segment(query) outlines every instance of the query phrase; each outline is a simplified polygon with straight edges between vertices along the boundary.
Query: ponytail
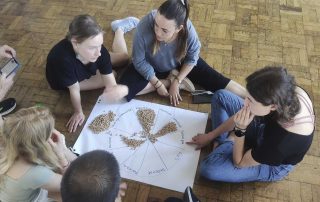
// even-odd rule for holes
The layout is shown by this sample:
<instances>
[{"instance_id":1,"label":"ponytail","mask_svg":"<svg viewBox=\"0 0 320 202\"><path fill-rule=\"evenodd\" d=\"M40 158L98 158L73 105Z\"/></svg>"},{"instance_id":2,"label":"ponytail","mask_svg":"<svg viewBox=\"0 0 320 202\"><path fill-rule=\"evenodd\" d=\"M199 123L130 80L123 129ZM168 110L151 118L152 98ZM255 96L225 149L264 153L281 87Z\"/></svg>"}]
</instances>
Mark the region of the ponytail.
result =
<instances>
[{"instance_id":1,"label":"ponytail","mask_svg":"<svg viewBox=\"0 0 320 202\"><path fill-rule=\"evenodd\" d=\"M181 31L179 32L178 37L178 49L176 53L177 58L181 61L185 56L186 55L187 47L188 31L187 22L189 17L189 13L190 7L189 9L189 4L188 0L181 0L182 5L185 7L185 17L183 23L183 27Z\"/></svg>"}]
</instances>

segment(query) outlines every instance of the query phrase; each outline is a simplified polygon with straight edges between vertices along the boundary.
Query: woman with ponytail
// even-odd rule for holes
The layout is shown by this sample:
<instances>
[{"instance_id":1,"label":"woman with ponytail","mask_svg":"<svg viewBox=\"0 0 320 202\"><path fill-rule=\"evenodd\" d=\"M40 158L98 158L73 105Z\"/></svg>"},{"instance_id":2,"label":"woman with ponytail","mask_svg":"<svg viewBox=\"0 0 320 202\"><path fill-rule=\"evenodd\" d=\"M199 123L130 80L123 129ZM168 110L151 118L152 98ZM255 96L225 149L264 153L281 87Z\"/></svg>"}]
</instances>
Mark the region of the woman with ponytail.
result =
<instances>
[{"instance_id":1,"label":"woman with ponytail","mask_svg":"<svg viewBox=\"0 0 320 202\"><path fill-rule=\"evenodd\" d=\"M138 25L135 34L133 42L132 64L124 74L119 83L128 86L129 92L126 97L129 102L135 95L143 94L155 91L160 95L169 97L172 105L177 106L182 99L178 90L182 89L191 92L195 90L193 83L197 84L207 90L214 92L220 89L227 89L241 96L245 95L245 89L237 83L225 77L216 71L211 67L201 58L199 58L200 49L201 45L196 31L193 25L189 19L189 4L188 0L166 0L157 10L153 10L142 19Z\"/></svg>"},{"instance_id":2,"label":"woman with ponytail","mask_svg":"<svg viewBox=\"0 0 320 202\"><path fill-rule=\"evenodd\" d=\"M54 129L54 119L48 108L40 107L30 107L32 108L22 109L15 113L8 116L1 124L1 130L0 137L1 143L0 148L0 202L18 201L33 202L48 201L48 191L52 199L60 200L60 184L62 175L72 160L77 157L65 146L64 137L61 133Z\"/></svg>"}]
</instances>

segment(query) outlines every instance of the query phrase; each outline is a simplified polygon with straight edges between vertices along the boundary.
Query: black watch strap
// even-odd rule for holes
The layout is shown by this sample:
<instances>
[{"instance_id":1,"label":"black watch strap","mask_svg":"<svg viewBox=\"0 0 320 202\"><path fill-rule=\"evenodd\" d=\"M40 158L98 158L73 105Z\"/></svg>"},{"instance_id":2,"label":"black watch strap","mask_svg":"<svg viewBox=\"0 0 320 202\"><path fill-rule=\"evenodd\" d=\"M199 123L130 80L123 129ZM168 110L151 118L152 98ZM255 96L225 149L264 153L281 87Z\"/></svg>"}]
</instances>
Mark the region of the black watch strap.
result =
<instances>
[{"instance_id":1,"label":"black watch strap","mask_svg":"<svg viewBox=\"0 0 320 202\"><path fill-rule=\"evenodd\" d=\"M236 128L234 128L234 130L233 130L235 135L238 137L242 137L245 136L245 132L247 132L245 130L241 130Z\"/></svg>"},{"instance_id":2,"label":"black watch strap","mask_svg":"<svg viewBox=\"0 0 320 202\"><path fill-rule=\"evenodd\" d=\"M81 155L79 154L74 151L76 150L71 147L67 148L78 157L79 156Z\"/></svg>"}]
</instances>

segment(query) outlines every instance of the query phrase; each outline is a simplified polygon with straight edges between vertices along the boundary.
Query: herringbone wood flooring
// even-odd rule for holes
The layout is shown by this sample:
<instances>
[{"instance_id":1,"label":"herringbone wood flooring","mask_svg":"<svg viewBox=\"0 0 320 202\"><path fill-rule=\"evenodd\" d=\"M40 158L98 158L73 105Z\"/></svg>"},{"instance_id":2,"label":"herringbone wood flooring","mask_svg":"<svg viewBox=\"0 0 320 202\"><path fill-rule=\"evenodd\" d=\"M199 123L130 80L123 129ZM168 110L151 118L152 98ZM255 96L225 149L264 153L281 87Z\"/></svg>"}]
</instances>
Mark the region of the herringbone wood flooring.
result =
<instances>
[{"instance_id":1,"label":"herringbone wood flooring","mask_svg":"<svg viewBox=\"0 0 320 202\"><path fill-rule=\"evenodd\" d=\"M191 0L191 18L199 34L202 44L201 56L211 65L224 74L243 84L246 76L258 68L270 64L283 64L295 75L299 84L306 89L313 99L316 114L320 114L320 85L319 81L320 55L320 2L316 0ZM162 1L149 0L12 0L0 0L0 42L14 47L23 66L16 76L16 81L8 96L17 98L18 108L27 107L37 104L48 106L55 114L58 129L64 132L70 145L74 143L81 129L74 134L69 134L64 126L72 111L68 93L50 90L45 78L45 67L46 57L50 48L65 36L68 24L75 15L86 13L94 15L105 30L105 46L110 49L113 35L109 25L112 20L131 15L141 18L150 10L159 6ZM320 139L318 129L320 123L317 119L317 127L312 146L304 159L285 180L275 183L243 183L237 184L209 182L197 176L195 180L194 190L203 202L216 201L320 201ZM179 193L127 180L129 186L124 202L162 201L169 196L182 196ZM83 107L87 118L101 90L82 93L82 99ZM204 112L210 112L210 105L199 105L191 104L191 97L187 94L183 94L184 100L179 107ZM137 98L163 104L168 104L167 100L153 94L138 97ZM132 33L128 33L126 38L130 51L132 42ZM202 156L209 151L203 150Z\"/></svg>"}]
</instances>

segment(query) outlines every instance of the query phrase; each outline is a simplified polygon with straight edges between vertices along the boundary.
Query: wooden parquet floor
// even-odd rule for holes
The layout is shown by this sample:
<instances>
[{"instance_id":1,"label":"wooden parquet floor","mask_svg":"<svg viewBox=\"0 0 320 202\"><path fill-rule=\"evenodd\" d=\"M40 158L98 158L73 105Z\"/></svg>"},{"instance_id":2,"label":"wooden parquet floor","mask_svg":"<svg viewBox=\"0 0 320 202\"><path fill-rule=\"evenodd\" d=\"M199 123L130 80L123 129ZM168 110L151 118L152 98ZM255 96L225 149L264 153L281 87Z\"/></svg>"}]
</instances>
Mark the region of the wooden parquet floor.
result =
<instances>
[{"instance_id":1,"label":"wooden parquet floor","mask_svg":"<svg viewBox=\"0 0 320 202\"><path fill-rule=\"evenodd\" d=\"M258 68L270 64L282 64L288 68L302 87L306 89L313 99L316 115L320 115L320 1L316 0L192 0L191 13L190 17L198 31L202 44L201 56L211 65L224 74L243 84L246 76ZM9 92L8 97L15 97L19 108L40 104L48 107L54 112L56 119L56 127L66 135L68 144L72 145L78 136L80 129L73 135L66 131L65 125L72 111L68 93L50 90L45 78L45 67L46 57L50 48L65 36L69 22L75 15L87 13L95 16L106 32L105 37L105 46L110 49L113 36L110 26L110 21L130 15L141 18L152 9L158 7L162 1L151 0L25 0L0 0L0 39L1 45L5 43L15 48L23 68L18 72L14 86ZM222 201L320 201L320 153L319 118L316 122L317 127L313 143L305 158L285 180L275 183L241 183L237 184L210 182L196 176L194 190L203 202ZM169 196L182 197L181 193L127 180L128 184L127 194L123 201L127 202L162 201ZM82 93L82 101L84 110L87 118L101 90ZM183 93L184 100L179 107L204 112L210 112L210 105L199 105L191 104L191 96ZM164 104L169 102L154 94L137 97L143 100ZM133 33L128 33L125 38L131 51ZM209 152L204 150L202 156Z\"/></svg>"}]
</instances>

